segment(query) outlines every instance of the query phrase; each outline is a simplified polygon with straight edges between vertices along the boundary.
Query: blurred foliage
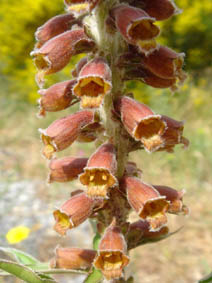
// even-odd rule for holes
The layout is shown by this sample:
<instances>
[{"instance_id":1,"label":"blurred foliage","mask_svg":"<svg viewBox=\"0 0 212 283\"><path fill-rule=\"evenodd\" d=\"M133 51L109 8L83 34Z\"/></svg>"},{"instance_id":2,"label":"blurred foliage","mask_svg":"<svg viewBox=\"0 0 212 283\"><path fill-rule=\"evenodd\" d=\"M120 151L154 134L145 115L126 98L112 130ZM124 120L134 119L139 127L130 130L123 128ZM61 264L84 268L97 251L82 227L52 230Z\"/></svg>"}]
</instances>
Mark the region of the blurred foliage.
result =
<instances>
[{"instance_id":1,"label":"blurred foliage","mask_svg":"<svg viewBox=\"0 0 212 283\"><path fill-rule=\"evenodd\" d=\"M186 71L191 70L196 72L195 75L198 76L200 71L206 68L212 64L212 18L212 0L176 0L175 2L180 9L182 9L182 13L173 17L167 21L162 24L163 28L162 32L163 38L165 43L178 51L186 53Z\"/></svg>"},{"instance_id":2,"label":"blurred foliage","mask_svg":"<svg viewBox=\"0 0 212 283\"><path fill-rule=\"evenodd\" d=\"M33 102L38 98L37 89L34 79L36 69L29 54L33 48L35 43L34 36L35 30L50 18L56 15L64 12L64 5L63 0L57 0L53 1L47 0L22 0L18 1L12 0L1 0L0 13L0 70L4 77L4 81L7 80L7 93L20 96L20 98ZM186 52L186 70L190 71L194 71L194 76L198 77L198 72L204 70L211 65L212 59L212 16L212 0L176 0L176 4L185 12L159 24L162 26L162 39L161 43L166 44L180 52ZM65 70L55 75L49 76L47 84L49 85L59 80L66 79L70 76L70 69L76 61L76 58ZM144 94L144 101L148 94L150 88L139 84ZM138 86L138 84L132 83L130 88Z\"/></svg>"}]
</instances>

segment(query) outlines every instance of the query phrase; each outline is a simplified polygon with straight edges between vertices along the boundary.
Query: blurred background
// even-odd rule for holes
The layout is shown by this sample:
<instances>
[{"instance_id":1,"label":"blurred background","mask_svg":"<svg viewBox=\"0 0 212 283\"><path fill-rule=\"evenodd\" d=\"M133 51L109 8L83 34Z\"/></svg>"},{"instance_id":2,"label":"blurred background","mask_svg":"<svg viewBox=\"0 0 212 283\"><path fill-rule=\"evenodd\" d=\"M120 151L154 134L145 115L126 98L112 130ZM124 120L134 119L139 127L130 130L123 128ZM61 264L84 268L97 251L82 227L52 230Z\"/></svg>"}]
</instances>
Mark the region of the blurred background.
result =
<instances>
[{"instance_id":1,"label":"blurred background","mask_svg":"<svg viewBox=\"0 0 212 283\"><path fill-rule=\"evenodd\" d=\"M136 160L143 171L143 177L146 182L157 184L163 184L178 189L186 189L185 202L191 209L190 217L186 219L179 217L171 217L171 232L183 226L181 231L168 239L155 244L147 245L137 248L132 254L132 262L128 270L135 275L135 283L156 283L160 281L164 283L187 283L195 282L212 271L212 209L211 205L212 189L212 149L211 145L212 113L212 9L212 0L175 0L177 6L184 10L182 14L162 23L162 30L161 43L165 44L179 52L186 52L185 69L188 73L188 78L182 88L174 94L167 90L154 89L146 86L141 83L131 82L127 85L138 100L148 104L157 113L164 114L172 117L177 120L186 120L184 134L190 141L190 147L185 151L179 145L173 153L157 153L150 155L142 151L130 156L131 160ZM9 246L21 249L44 261L52 257L56 245L90 247L92 240L92 232L88 223L84 223L81 227L71 231L66 238L60 238L52 229L53 222L52 211L68 198L71 191L80 187L78 182L63 184L54 184L47 186L45 181L48 173L47 162L40 156L41 146L37 128L45 128L54 120L76 110L76 107L54 114L48 113L45 119L40 120L36 118L38 93L34 78L36 71L29 54L34 45L34 33L36 29L54 15L64 12L63 0L18 0L1 0L0 9L0 161L0 240L1 246ZM86 144L75 143L69 148L58 156L73 155L88 156L94 149L94 143ZM70 78L70 71L77 60L76 56L65 69L56 75L48 76L47 87L56 82ZM61 282L82 282L81 276L69 280L60 278ZM21 282L13 278L0 279L0 282Z\"/></svg>"}]
</instances>

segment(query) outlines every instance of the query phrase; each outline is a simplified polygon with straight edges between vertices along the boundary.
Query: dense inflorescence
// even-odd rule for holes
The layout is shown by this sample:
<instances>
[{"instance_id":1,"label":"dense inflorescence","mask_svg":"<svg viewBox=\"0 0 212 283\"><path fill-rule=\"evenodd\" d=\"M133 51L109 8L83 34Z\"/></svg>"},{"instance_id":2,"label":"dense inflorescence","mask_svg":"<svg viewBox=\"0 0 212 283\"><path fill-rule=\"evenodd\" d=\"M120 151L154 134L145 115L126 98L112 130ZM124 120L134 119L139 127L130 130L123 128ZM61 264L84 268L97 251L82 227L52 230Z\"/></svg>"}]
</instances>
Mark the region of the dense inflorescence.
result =
<instances>
[{"instance_id":1,"label":"dense inflorescence","mask_svg":"<svg viewBox=\"0 0 212 283\"><path fill-rule=\"evenodd\" d=\"M83 189L72 192L71 197L58 209L54 211L55 224L54 229L62 236L89 218L96 223L97 234L101 236L97 249L65 248L57 248L55 257L51 262L51 267L68 269L87 270L89 274L95 269L100 270L105 279L124 283L124 269L130 262L129 251L148 242L158 241L169 235L167 213L188 215L188 209L183 203L183 192L166 186L148 184L141 178L142 172L134 162L128 160L130 151L145 150L149 153L160 151L173 152L176 145L181 144L187 147L189 143L183 135L184 123L154 112L146 105L134 100L133 95L126 92L124 85L127 80L138 80L154 88L170 88L173 92L182 84L186 77L183 70L184 54L176 52L168 47L160 45L157 41L160 31L157 21L165 20L177 14L179 10L172 0L131 0L127 1L105 0L65 0L66 13L51 19L37 30L36 35L37 42L32 55L38 71L36 80L40 88L40 116L45 116L46 112L56 112L70 107L79 102L79 111L54 121L47 129L40 129L41 138L44 145L43 154L49 161L49 182L67 182L78 179ZM72 71L72 79L58 83L47 89L43 88L46 76L61 71L69 62L73 55L85 54ZM95 142L97 149L90 157L67 156L62 158L56 158L56 153L67 148L74 142ZM129 223L129 215L133 211L138 215L138 221Z\"/></svg>"}]
</instances>

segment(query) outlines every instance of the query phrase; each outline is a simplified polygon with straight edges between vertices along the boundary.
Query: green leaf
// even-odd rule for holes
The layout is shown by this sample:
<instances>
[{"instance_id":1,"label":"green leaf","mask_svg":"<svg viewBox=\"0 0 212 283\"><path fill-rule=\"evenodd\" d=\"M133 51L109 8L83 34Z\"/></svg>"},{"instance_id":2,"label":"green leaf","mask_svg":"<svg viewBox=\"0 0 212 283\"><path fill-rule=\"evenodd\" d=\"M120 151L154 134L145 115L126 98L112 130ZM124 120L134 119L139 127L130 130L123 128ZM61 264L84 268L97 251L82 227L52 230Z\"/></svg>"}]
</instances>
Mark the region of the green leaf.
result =
<instances>
[{"instance_id":1,"label":"green leaf","mask_svg":"<svg viewBox=\"0 0 212 283\"><path fill-rule=\"evenodd\" d=\"M98 233L96 233L95 237L93 239L93 249L98 250L99 243L101 239L101 235Z\"/></svg>"},{"instance_id":2,"label":"green leaf","mask_svg":"<svg viewBox=\"0 0 212 283\"><path fill-rule=\"evenodd\" d=\"M8 248L0 247L0 251L2 251L10 257L15 260L19 263L23 264L24 265L36 265L41 262L39 261L35 258L28 254L22 251L12 248Z\"/></svg>"},{"instance_id":3,"label":"green leaf","mask_svg":"<svg viewBox=\"0 0 212 283\"><path fill-rule=\"evenodd\" d=\"M212 271L209 275L198 281L198 283L211 283L212 281Z\"/></svg>"},{"instance_id":4,"label":"green leaf","mask_svg":"<svg viewBox=\"0 0 212 283\"><path fill-rule=\"evenodd\" d=\"M97 270L98 269L93 268L92 274L91 272L86 279L85 278L84 283L98 283L102 281L102 276L103 278L101 271Z\"/></svg>"},{"instance_id":5,"label":"green leaf","mask_svg":"<svg viewBox=\"0 0 212 283\"><path fill-rule=\"evenodd\" d=\"M31 283L51 283L56 281L42 280L40 276L27 267L23 265L9 261L5 260L0 260L0 269L9 273L26 282Z\"/></svg>"}]
</instances>

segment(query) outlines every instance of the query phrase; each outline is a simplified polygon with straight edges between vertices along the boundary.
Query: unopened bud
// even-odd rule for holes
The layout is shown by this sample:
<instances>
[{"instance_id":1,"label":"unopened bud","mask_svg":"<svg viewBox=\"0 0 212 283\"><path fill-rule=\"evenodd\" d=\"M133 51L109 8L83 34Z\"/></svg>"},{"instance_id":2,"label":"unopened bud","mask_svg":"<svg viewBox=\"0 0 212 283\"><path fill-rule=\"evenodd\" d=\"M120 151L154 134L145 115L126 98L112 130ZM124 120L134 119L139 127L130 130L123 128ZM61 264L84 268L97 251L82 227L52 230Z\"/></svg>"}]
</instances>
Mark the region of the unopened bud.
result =
<instances>
[{"instance_id":1,"label":"unopened bud","mask_svg":"<svg viewBox=\"0 0 212 283\"><path fill-rule=\"evenodd\" d=\"M50 263L51 268L69 269L76 270L89 270L92 266L93 261L96 255L96 251L95 250L76 248L56 248L56 254L55 258L52 259Z\"/></svg>"},{"instance_id":2,"label":"unopened bud","mask_svg":"<svg viewBox=\"0 0 212 283\"><path fill-rule=\"evenodd\" d=\"M87 158L67 157L63 157L65 158L56 159L52 159L49 165L50 171L50 173L48 179L49 183L56 182L66 182L71 181L77 178L79 174L83 172L83 170L87 163L88 159Z\"/></svg>"},{"instance_id":3,"label":"unopened bud","mask_svg":"<svg viewBox=\"0 0 212 283\"><path fill-rule=\"evenodd\" d=\"M94 122L94 116L93 112L84 110L67 116L62 118L55 121L46 129L39 129L44 146L43 154L47 159L51 159L54 153L54 152L63 150L72 144L77 138L82 128L91 123Z\"/></svg>"},{"instance_id":4,"label":"unopened bud","mask_svg":"<svg viewBox=\"0 0 212 283\"><path fill-rule=\"evenodd\" d=\"M116 170L117 168L116 153L115 149L113 145L109 143L105 143L98 148L95 153L92 154L88 161L87 165L84 169L84 173L81 174L79 178L82 184L87 186L87 193L90 197L94 197L107 198L108 189L113 187L117 184L117 180L115 176Z\"/></svg>"},{"instance_id":5,"label":"unopened bud","mask_svg":"<svg viewBox=\"0 0 212 283\"><path fill-rule=\"evenodd\" d=\"M124 268L129 264L129 258L126 253L127 249L126 243L123 235L120 229L116 224L114 220L106 230L105 233L102 238L99 245L98 252L96 259L94 261L94 265L98 270L99 268L107 280L109 280L122 277L122 273Z\"/></svg>"},{"instance_id":6,"label":"unopened bud","mask_svg":"<svg viewBox=\"0 0 212 283\"><path fill-rule=\"evenodd\" d=\"M73 93L78 97L80 97L81 101L81 108L95 108L99 107L102 103L105 95L109 93L112 87L111 82L111 72L109 67L103 58L98 57L89 62L83 66L80 72L78 77L78 81L73 88Z\"/></svg>"},{"instance_id":7,"label":"unopened bud","mask_svg":"<svg viewBox=\"0 0 212 283\"><path fill-rule=\"evenodd\" d=\"M163 145L163 141L161 137L165 131L166 123L162 120L160 115L155 115L153 111L149 107L134 100L128 97L124 96L116 100L115 105L115 110L121 115L121 119L125 127L128 132L134 139L142 142L145 149L149 152L155 151Z\"/></svg>"},{"instance_id":8,"label":"unopened bud","mask_svg":"<svg viewBox=\"0 0 212 283\"><path fill-rule=\"evenodd\" d=\"M150 185L145 183L141 182L138 178L129 176L124 176L121 181L121 188L126 190L127 197L128 201L131 206L138 214L142 219L146 219L150 224L151 228L151 231L156 231L167 223L167 218L165 213L167 212L169 204L165 197L160 195L156 189Z\"/></svg>"}]
</instances>

